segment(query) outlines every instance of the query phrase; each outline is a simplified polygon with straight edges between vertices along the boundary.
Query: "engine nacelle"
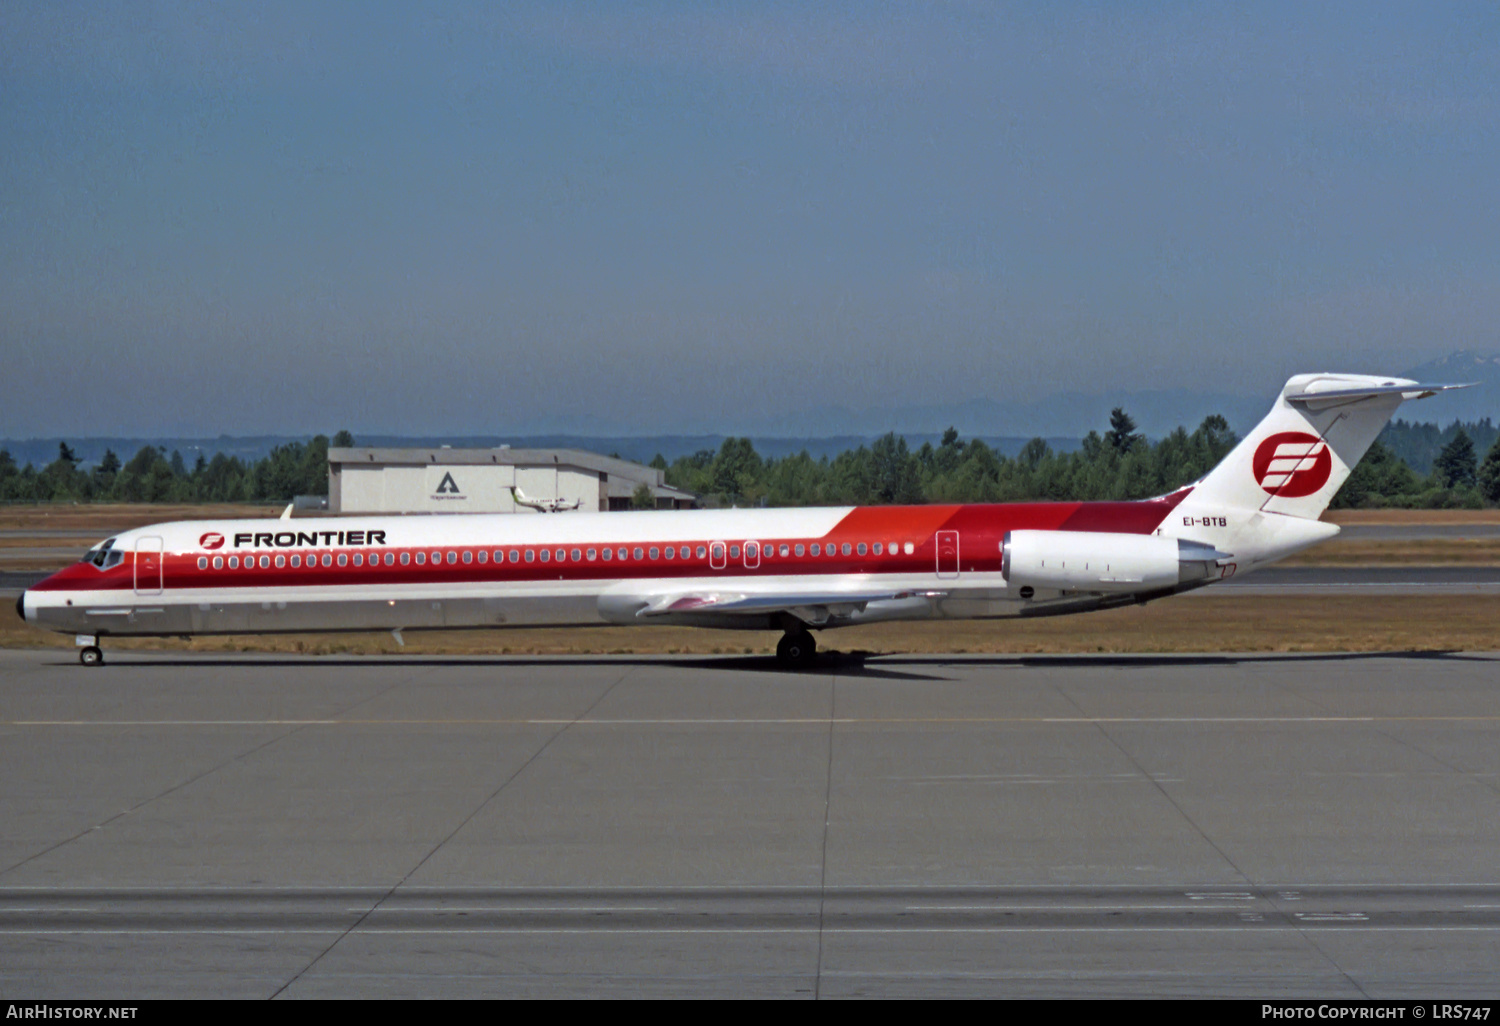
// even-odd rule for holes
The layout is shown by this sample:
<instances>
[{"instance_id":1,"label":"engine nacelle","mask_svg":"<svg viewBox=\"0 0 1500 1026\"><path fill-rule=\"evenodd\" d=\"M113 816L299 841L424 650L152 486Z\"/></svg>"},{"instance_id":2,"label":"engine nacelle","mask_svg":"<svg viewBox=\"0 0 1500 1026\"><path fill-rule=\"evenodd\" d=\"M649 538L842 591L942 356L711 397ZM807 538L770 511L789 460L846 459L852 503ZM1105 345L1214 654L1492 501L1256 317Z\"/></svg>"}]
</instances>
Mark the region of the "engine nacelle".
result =
<instances>
[{"instance_id":1,"label":"engine nacelle","mask_svg":"<svg viewBox=\"0 0 1500 1026\"><path fill-rule=\"evenodd\" d=\"M1214 561L1228 556L1204 544L1153 535L1035 530L1019 530L1006 533L1003 544L1002 573L1010 586L1067 591L1132 592L1170 588L1214 575Z\"/></svg>"}]
</instances>

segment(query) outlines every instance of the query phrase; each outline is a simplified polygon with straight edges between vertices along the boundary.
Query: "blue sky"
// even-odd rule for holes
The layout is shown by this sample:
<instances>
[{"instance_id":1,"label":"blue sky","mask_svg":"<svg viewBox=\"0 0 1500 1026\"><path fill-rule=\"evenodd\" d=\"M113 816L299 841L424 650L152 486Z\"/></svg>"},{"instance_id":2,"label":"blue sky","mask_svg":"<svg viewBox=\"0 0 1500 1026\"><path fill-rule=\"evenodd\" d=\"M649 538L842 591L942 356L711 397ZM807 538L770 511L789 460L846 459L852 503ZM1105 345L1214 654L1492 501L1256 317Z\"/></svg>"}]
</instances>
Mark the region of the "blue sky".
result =
<instances>
[{"instance_id":1,"label":"blue sky","mask_svg":"<svg viewBox=\"0 0 1500 1026\"><path fill-rule=\"evenodd\" d=\"M864 408L1170 387L1269 394L1297 370L1396 371L1457 348L1500 349L1500 16L1492 5L884 4L865 3L307 4L6 4L0 15L0 436L358 430L408 433L746 431L770 434L787 414L825 404Z\"/></svg>"}]
</instances>

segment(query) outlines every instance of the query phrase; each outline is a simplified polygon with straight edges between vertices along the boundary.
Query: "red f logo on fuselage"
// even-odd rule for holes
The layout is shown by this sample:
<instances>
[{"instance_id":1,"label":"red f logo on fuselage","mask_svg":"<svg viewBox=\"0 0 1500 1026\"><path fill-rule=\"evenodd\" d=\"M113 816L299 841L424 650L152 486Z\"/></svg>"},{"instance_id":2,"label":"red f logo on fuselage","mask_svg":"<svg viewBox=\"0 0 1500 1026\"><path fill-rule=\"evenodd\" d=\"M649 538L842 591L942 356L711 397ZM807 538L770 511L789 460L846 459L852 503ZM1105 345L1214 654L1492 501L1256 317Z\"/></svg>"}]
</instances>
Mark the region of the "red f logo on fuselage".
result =
<instances>
[{"instance_id":1,"label":"red f logo on fuselage","mask_svg":"<svg viewBox=\"0 0 1500 1026\"><path fill-rule=\"evenodd\" d=\"M221 548L225 542L225 538L222 534L215 532L210 532L203 534L200 538L200 546L205 549L214 550Z\"/></svg>"},{"instance_id":2,"label":"red f logo on fuselage","mask_svg":"<svg viewBox=\"0 0 1500 1026\"><path fill-rule=\"evenodd\" d=\"M1256 449L1252 465L1255 478L1264 490L1274 496L1293 498L1308 496L1320 490L1329 480L1332 470L1331 454L1326 443L1315 435L1302 432L1281 432L1267 437Z\"/></svg>"}]
</instances>

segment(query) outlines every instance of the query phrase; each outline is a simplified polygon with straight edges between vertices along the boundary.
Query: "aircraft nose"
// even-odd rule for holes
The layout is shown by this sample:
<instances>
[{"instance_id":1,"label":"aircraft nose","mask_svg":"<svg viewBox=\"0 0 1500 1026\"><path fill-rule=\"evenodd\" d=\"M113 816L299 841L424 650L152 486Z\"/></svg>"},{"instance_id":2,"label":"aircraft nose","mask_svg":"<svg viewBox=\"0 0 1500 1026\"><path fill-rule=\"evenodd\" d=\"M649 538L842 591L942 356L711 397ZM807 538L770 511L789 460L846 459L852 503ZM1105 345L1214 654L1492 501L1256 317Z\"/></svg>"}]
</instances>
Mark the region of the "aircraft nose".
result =
<instances>
[{"instance_id":1,"label":"aircraft nose","mask_svg":"<svg viewBox=\"0 0 1500 1026\"><path fill-rule=\"evenodd\" d=\"M24 588L16 602L17 615L24 623L26 619L24 603L26 593Z\"/></svg>"}]
</instances>

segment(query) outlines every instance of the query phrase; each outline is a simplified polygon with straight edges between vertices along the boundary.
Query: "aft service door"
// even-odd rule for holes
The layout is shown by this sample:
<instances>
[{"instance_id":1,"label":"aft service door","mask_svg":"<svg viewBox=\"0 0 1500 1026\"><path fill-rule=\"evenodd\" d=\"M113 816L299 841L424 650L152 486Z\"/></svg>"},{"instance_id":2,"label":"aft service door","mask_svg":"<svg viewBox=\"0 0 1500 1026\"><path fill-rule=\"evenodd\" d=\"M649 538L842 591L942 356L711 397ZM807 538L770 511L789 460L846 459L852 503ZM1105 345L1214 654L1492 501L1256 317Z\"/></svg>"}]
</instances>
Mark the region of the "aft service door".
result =
<instances>
[{"instance_id":1,"label":"aft service door","mask_svg":"<svg viewBox=\"0 0 1500 1026\"><path fill-rule=\"evenodd\" d=\"M162 567L163 561L163 541L161 537L143 537L137 539L135 552L134 571L134 585L136 594L149 595L161 594L163 589Z\"/></svg>"},{"instance_id":2,"label":"aft service door","mask_svg":"<svg viewBox=\"0 0 1500 1026\"><path fill-rule=\"evenodd\" d=\"M955 531L938 531L936 535L936 570L938 578L956 578L959 574L959 534Z\"/></svg>"}]
</instances>

